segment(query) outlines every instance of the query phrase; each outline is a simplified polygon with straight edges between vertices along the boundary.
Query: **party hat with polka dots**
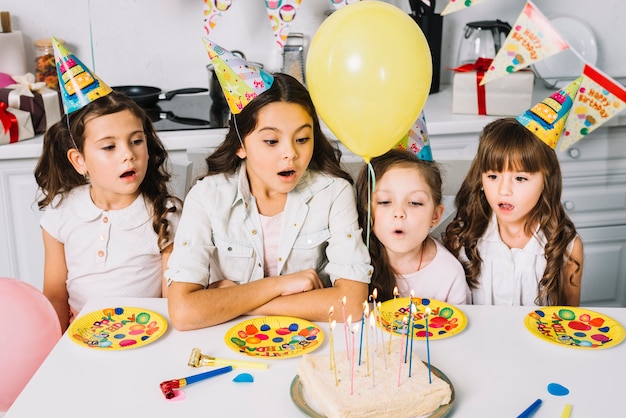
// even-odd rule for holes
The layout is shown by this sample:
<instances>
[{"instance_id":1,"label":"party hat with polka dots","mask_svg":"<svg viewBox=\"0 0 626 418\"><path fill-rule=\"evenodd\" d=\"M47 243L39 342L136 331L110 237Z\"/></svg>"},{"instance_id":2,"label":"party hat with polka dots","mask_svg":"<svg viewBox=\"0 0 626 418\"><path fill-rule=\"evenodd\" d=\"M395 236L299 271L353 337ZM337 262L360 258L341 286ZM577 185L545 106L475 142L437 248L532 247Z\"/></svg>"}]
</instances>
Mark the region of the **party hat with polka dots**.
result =
<instances>
[{"instance_id":1,"label":"party hat with polka dots","mask_svg":"<svg viewBox=\"0 0 626 418\"><path fill-rule=\"evenodd\" d=\"M203 37L203 41L214 69L232 113L237 114L251 101L260 94L270 88L273 83L273 76L267 72L249 63L243 58L234 54L218 45L207 38Z\"/></svg>"},{"instance_id":2,"label":"party hat with polka dots","mask_svg":"<svg viewBox=\"0 0 626 418\"><path fill-rule=\"evenodd\" d=\"M422 111L410 129L407 135L406 134L396 147L400 149L405 149L412 152L420 159L426 161L433 161L432 153L426 123L424 112Z\"/></svg>"},{"instance_id":3,"label":"party hat with polka dots","mask_svg":"<svg viewBox=\"0 0 626 418\"><path fill-rule=\"evenodd\" d=\"M55 59L62 101L65 113L68 114L80 109L100 97L105 96L112 92L112 89L93 73L72 53L61 43L55 37L51 37L55 55Z\"/></svg>"}]
</instances>

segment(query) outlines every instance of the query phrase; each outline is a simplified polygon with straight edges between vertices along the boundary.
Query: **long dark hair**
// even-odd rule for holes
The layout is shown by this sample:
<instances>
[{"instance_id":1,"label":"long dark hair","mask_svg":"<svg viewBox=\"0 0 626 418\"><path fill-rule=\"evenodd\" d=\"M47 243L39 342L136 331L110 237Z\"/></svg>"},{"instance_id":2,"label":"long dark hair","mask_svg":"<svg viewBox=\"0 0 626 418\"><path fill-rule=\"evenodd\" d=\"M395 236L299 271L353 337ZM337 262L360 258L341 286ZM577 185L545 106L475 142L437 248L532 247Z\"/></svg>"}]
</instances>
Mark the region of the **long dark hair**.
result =
<instances>
[{"instance_id":1,"label":"long dark hair","mask_svg":"<svg viewBox=\"0 0 626 418\"><path fill-rule=\"evenodd\" d=\"M437 163L420 160L412 153L405 150L393 149L378 157L372 158L370 162L376 179L382 178L384 174L393 168L413 168L417 169L429 188L435 206L440 205L442 200L442 180L440 170ZM370 231L368 245L372 263L374 270L370 285L370 293L377 289L380 302L393 298L393 289L396 284L396 273L390 264L384 246L372 231ZM368 179L369 175L368 167L364 166L361 170L356 183L357 201L357 210L364 241L367 242L367 229L375 222L373 214L368 224L368 212L371 207L370 198L375 190L373 182Z\"/></svg>"},{"instance_id":2,"label":"long dark hair","mask_svg":"<svg viewBox=\"0 0 626 418\"><path fill-rule=\"evenodd\" d=\"M229 129L224 140L214 152L206 158L207 166L207 176L222 173L234 173L240 166L242 161L236 154L241 147L240 138L242 140L256 128L258 112L266 105L276 102L284 102L298 104L304 108L313 120L314 148L309 168L345 179L352 184L353 180L349 174L340 167L341 151L331 143L322 131L315 108L308 91L300 82L290 75L280 73L276 73L271 87L248 103L239 114L230 116ZM234 123L236 117L236 128Z\"/></svg>"},{"instance_id":3,"label":"long dark hair","mask_svg":"<svg viewBox=\"0 0 626 418\"><path fill-rule=\"evenodd\" d=\"M168 222L166 218L167 213L178 210L170 202L181 202L175 197L168 194L168 182L171 176L167 169L168 154L156 132L148 115L132 100L124 94L114 91L103 97L99 98L69 115L64 115L62 119L47 130L44 135L42 152L34 172L35 178L43 196L38 202L40 210L51 204L58 195L60 203L65 195L74 188L89 183L86 179L75 170L68 158L67 154L70 149L75 148L82 154L84 150L84 137L86 122L92 118L116 113L127 110L141 120L146 139L149 156L147 172L138 190L153 204L153 229L158 234L160 247L169 241Z\"/></svg>"},{"instance_id":4,"label":"long dark hair","mask_svg":"<svg viewBox=\"0 0 626 418\"><path fill-rule=\"evenodd\" d=\"M547 263L543 276L538 285L538 295L535 303L542 305L556 305L565 304L565 297L563 279L571 282L572 277L564 278L568 260L580 267L580 262L568 255L567 246L576 236L575 226L566 213L561 203L562 177L559 163L555 152L513 118L501 118L485 126L481 134L477 153L455 199L457 210L455 217L448 226L443 238L445 246L458 257L462 248L469 261L464 265L467 282L471 288L477 289L482 260L477 247L478 241L485 233L491 217L492 211L482 189L482 174L488 171L500 172L510 169L533 173L541 173L543 180L543 190L536 205L529 214L525 224L526 235L533 235L538 225L545 235L546 241L544 252Z\"/></svg>"}]
</instances>

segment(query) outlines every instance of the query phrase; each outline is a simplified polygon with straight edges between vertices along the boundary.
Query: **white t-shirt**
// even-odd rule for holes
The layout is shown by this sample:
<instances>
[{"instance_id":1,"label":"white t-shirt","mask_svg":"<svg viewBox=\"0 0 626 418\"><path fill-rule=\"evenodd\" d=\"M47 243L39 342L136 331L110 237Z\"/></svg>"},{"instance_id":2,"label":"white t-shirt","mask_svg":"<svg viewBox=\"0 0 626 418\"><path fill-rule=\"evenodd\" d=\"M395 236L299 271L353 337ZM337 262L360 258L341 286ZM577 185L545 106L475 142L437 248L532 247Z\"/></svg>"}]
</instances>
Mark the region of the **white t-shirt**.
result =
<instances>
[{"instance_id":1,"label":"white t-shirt","mask_svg":"<svg viewBox=\"0 0 626 418\"><path fill-rule=\"evenodd\" d=\"M162 261L157 235L152 228L152 206L141 194L130 206L120 210L102 210L92 202L89 191L90 185L74 188L56 207L52 205L48 206L41 217L40 224L50 235L64 245L65 255L68 270L67 285L70 307L79 312L89 298L93 296L161 297L162 285ZM181 212L180 208L176 213L167 215L171 225L170 240L172 242Z\"/></svg>"},{"instance_id":2,"label":"white t-shirt","mask_svg":"<svg viewBox=\"0 0 626 418\"><path fill-rule=\"evenodd\" d=\"M418 271L412 273L396 276L398 291L400 297L409 297L412 289L415 297L434 299L443 301L454 305L463 304L467 304L471 302L471 296L469 287L466 281L464 270L459 261L441 244L437 240L430 238L436 245L436 254L433 260L423 268Z\"/></svg>"}]
</instances>

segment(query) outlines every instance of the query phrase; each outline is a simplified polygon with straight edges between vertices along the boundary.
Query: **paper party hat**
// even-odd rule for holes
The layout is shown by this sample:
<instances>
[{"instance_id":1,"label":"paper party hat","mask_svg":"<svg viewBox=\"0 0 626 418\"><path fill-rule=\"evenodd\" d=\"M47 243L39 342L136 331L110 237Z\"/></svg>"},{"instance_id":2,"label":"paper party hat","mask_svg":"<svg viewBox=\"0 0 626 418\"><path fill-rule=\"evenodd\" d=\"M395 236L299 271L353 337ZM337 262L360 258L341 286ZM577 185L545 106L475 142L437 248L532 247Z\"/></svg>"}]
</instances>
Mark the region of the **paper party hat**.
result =
<instances>
[{"instance_id":1,"label":"paper party hat","mask_svg":"<svg viewBox=\"0 0 626 418\"><path fill-rule=\"evenodd\" d=\"M260 94L269 89L273 83L274 77L267 72L252 65L242 58L219 46L205 37L202 38L225 96L232 113L237 115L252 100Z\"/></svg>"},{"instance_id":2,"label":"paper party hat","mask_svg":"<svg viewBox=\"0 0 626 418\"><path fill-rule=\"evenodd\" d=\"M396 148L405 149L412 152L420 159L426 161L433 161L432 152L431 150L424 112L422 111L408 132L398 144Z\"/></svg>"},{"instance_id":3,"label":"paper party hat","mask_svg":"<svg viewBox=\"0 0 626 418\"><path fill-rule=\"evenodd\" d=\"M545 143L553 149L556 149L557 144L562 133L568 116L582 80L582 76L565 87L535 105L516 118L520 123L532 132Z\"/></svg>"},{"instance_id":4,"label":"paper party hat","mask_svg":"<svg viewBox=\"0 0 626 418\"><path fill-rule=\"evenodd\" d=\"M52 37L52 41L54 49L56 65L63 105L66 115L80 109L98 98L105 96L112 92L112 89L97 76L90 71L82 62L54 37Z\"/></svg>"}]
</instances>

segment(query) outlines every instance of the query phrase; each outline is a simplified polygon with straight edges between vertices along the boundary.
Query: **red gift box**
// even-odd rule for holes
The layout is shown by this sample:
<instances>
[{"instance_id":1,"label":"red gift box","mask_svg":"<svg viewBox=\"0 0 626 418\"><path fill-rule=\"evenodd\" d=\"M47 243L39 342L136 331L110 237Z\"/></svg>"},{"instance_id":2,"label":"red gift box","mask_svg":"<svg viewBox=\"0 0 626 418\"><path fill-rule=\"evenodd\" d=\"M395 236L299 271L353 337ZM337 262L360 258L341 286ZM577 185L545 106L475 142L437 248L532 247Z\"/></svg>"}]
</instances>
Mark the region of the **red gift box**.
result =
<instances>
[{"instance_id":1,"label":"red gift box","mask_svg":"<svg viewBox=\"0 0 626 418\"><path fill-rule=\"evenodd\" d=\"M14 143L26 139L34 137L34 134L31 117L30 113L17 109L8 108L8 106L4 103L0 102L0 145Z\"/></svg>"},{"instance_id":2,"label":"red gift box","mask_svg":"<svg viewBox=\"0 0 626 418\"><path fill-rule=\"evenodd\" d=\"M61 119L61 114L62 104L60 94L58 91L45 87L45 83L34 83L34 75L29 73L23 76L12 76L18 83L0 89L0 102L4 103L10 107L22 110L31 114L32 122L35 134L39 134L44 133L46 129Z\"/></svg>"}]
</instances>

